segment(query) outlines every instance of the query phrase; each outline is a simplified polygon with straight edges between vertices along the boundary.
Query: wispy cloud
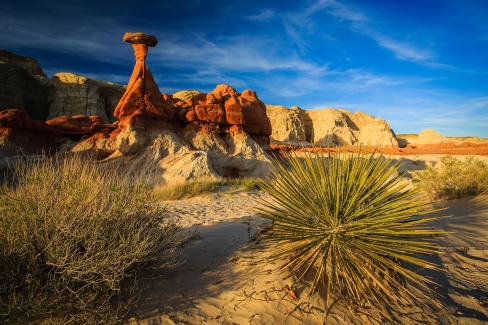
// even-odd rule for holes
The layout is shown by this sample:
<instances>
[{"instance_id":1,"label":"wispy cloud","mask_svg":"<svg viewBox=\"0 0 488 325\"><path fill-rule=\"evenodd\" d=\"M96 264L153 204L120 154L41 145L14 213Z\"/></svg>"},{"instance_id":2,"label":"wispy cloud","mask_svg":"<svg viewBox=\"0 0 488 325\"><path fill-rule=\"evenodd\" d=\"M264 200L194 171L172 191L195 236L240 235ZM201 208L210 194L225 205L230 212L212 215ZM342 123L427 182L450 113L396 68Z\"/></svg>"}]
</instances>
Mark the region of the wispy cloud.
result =
<instances>
[{"instance_id":1,"label":"wispy cloud","mask_svg":"<svg viewBox=\"0 0 488 325\"><path fill-rule=\"evenodd\" d=\"M232 71L251 72L255 71L268 72L279 70L299 71L307 74L311 76L324 74L327 70L326 66L320 66L309 61L303 60L297 55L290 51L286 56L271 49L265 40L254 37L241 36L229 37L224 39L210 40L205 34L199 34L190 42L185 42L179 41L179 36L175 35L168 35L161 40L157 48L154 49L153 53L158 58L156 64L165 65L171 65L174 67L210 67L223 70ZM267 48L267 52L262 50Z\"/></svg>"},{"instance_id":2,"label":"wispy cloud","mask_svg":"<svg viewBox=\"0 0 488 325\"><path fill-rule=\"evenodd\" d=\"M248 19L258 21L263 21L268 20L277 16L277 15L275 12L275 11L269 9L265 9L260 12L260 13L253 15L247 17Z\"/></svg>"},{"instance_id":3,"label":"wispy cloud","mask_svg":"<svg viewBox=\"0 0 488 325\"><path fill-rule=\"evenodd\" d=\"M342 22L347 23L352 31L365 35L375 41L377 45L392 52L398 59L409 61L425 65L434 68L442 68L448 66L441 63L436 62L436 55L430 50L416 46L410 42L398 40L386 35L376 28L374 28L372 22L373 20L358 8L335 0L319 0L308 7L304 12L306 15L310 16L320 11L325 11L330 15Z\"/></svg>"}]
</instances>

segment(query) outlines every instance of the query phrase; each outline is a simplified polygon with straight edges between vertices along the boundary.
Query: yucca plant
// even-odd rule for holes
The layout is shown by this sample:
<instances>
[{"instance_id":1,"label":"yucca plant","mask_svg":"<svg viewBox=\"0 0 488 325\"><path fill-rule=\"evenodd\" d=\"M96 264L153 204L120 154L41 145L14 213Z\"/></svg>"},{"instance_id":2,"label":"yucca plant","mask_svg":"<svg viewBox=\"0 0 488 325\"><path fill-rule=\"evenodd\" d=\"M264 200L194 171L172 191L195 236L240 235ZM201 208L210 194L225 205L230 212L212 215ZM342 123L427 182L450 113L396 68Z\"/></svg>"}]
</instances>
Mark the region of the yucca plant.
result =
<instances>
[{"instance_id":1,"label":"yucca plant","mask_svg":"<svg viewBox=\"0 0 488 325\"><path fill-rule=\"evenodd\" d=\"M288 154L281 160L276 160L270 179L260 185L273 199L261 201L265 206L259 210L263 216L274 221L268 239L278 244L273 258L288 257L282 265L282 269L288 269L301 280L311 273L311 294L320 288L325 288L327 305L330 295L341 295L351 302L376 306L386 301L398 303L412 301L413 295L404 285L404 280L425 288L430 281L413 270L402 265L406 263L424 268L436 269L435 265L421 258L422 254L430 254L436 251L435 237L442 234L426 225L437 218L425 216L436 211L419 190L409 188L390 159L377 155L360 153L344 154L337 153L326 156L315 154L307 154L302 158L294 154Z\"/></svg>"}]
</instances>

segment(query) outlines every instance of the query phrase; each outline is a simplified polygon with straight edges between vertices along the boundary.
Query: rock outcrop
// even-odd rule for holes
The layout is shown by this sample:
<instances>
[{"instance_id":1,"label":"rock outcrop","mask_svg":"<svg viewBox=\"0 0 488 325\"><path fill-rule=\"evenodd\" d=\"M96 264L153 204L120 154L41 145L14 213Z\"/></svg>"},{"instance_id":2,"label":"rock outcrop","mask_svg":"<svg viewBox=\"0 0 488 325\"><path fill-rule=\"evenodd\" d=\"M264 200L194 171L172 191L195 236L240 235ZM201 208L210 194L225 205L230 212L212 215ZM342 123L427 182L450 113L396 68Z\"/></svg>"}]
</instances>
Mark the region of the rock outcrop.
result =
<instances>
[{"instance_id":1,"label":"rock outcrop","mask_svg":"<svg viewBox=\"0 0 488 325\"><path fill-rule=\"evenodd\" d=\"M444 136L437 132L433 129L426 129L419 133L417 141L417 144L439 144L447 142L447 140Z\"/></svg>"},{"instance_id":2,"label":"rock outcrop","mask_svg":"<svg viewBox=\"0 0 488 325\"><path fill-rule=\"evenodd\" d=\"M436 145L448 143L452 143L457 142L445 137L433 129L426 129L421 132L417 135L418 134L407 134L398 136L398 141L401 147L405 147L409 145L417 146L418 145Z\"/></svg>"},{"instance_id":3,"label":"rock outcrop","mask_svg":"<svg viewBox=\"0 0 488 325\"><path fill-rule=\"evenodd\" d=\"M12 65L18 66L24 70L32 75L43 78L47 78L41 67L36 59L15 54L4 50L0 50L0 61Z\"/></svg>"},{"instance_id":4,"label":"rock outcrop","mask_svg":"<svg viewBox=\"0 0 488 325\"><path fill-rule=\"evenodd\" d=\"M24 110L32 117L39 120L43 120L48 116L49 106L49 81L42 71L36 60L29 58L16 55L6 51L0 50L0 110L4 110L13 108Z\"/></svg>"},{"instance_id":5,"label":"rock outcrop","mask_svg":"<svg viewBox=\"0 0 488 325\"><path fill-rule=\"evenodd\" d=\"M161 93L145 61L148 47L157 45L157 40L152 36L141 33L127 33L122 40L132 44L136 61L127 89L116 107L114 114L119 120L115 130L106 129L102 132L97 133L75 145L71 150L96 152L98 156L109 158L110 163L121 163L127 171L145 170L153 181L173 182L198 177L213 178L243 176L264 176L270 166L269 157L254 139L269 144L270 125L264 105L253 91L248 90L240 94L228 85L219 85L210 93L188 92L175 97Z\"/></svg>"},{"instance_id":6,"label":"rock outcrop","mask_svg":"<svg viewBox=\"0 0 488 325\"><path fill-rule=\"evenodd\" d=\"M196 125L202 126L206 129L213 129L220 133L230 133L232 134L244 132L248 134L257 142L265 147L269 146L269 137L271 134L271 124L269 119L266 114L266 107L253 90L245 90L240 94L229 85L222 84L217 86L214 90L208 94L202 93L185 94L186 102L177 97L171 96L166 97L176 105L177 117L179 121L185 124Z\"/></svg>"},{"instance_id":7,"label":"rock outcrop","mask_svg":"<svg viewBox=\"0 0 488 325\"><path fill-rule=\"evenodd\" d=\"M25 111L14 109L0 111L0 156L5 157L9 157L24 154L31 155L49 151L54 152L60 140L60 136L54 128L42 122L31 119Z\"/></svg>"},{"instance_id":8,"label":"rock outcrop","mask_svg":"<svg viewBox=\"0 0 488 325\"><path fill-rule=\"evenodd\" d=\"M114 121L113 111L125 90L123 86L76 75L72 73L58 73L50 80L46 76L36 60L31 58L18 55L0 49L0 110L11 109L20 109L25 111L33 118L37 120L51 119L60 116L89 115L99 115L105 123Z\"/></svg>"},{"instance_id":9,"label":"rock outcrop","mask_svg":"<svg viewBox=\"0 0 488 325\"><path fill-rule=\"evenodd\" d=\"M81 76L71 73L58 73L53 76L51 83L53 88L51 92L51 100L48 117L50 119L60 116L91 115L96 115L101 117L104 123L113 122L114 118L113 114L114 108L117 104L125 91L124 87L113 83L101 81Z\"/></svg>"},{"instance_id":10,"label":"rock outcrop","mask_svg":"<svg viewBox=\"0 0 488 325\"><path fill-rule=\"evenodd\" d=\"M304 113L300 108L295 106L290 109L283 106L266 105L266 112L272 126L272 132L271 137L274 141L291 143L296 142L303 142L307 141L305 128Z\"/></svg>"},{"instance_id":11,"label":"rock outcrop","mask_svg":"<svg viewBox=\"0 0 488 325\"><path fill-rule=\"evenodd\" d=\"M297 107L291 109L281 106L277 106L267 105L267 113L271 118L273 132L271 138L276 141L283 142L305 141L320 146L368 145L373 146L398 146L398 144L393 131L385 120L376 118L362 112L352 113L346 110L328 108L321 110L302 110Z\"/></svg>"}]
</instances>

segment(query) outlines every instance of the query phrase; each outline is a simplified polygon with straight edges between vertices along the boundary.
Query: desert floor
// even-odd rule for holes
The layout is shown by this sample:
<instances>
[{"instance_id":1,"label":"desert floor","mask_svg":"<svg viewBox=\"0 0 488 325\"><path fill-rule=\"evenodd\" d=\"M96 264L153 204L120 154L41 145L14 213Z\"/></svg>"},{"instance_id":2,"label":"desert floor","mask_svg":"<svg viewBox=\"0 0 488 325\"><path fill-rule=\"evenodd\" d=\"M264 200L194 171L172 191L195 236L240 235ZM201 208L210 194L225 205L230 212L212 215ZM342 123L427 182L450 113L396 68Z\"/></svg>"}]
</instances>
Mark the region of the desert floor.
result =
<instances>
[{"instance_id":1,"label":"desert floor","mask_svg":"<svg viewBox=\"0 0 488 325\"><path fill-rule=\"evenodd\" d=\"M447 208L440 214L450 216L436 222L435 227L451 232L440 240L441 250L439 254L431 257L445 272L422 271L438 283L434 290L438 294L430 294L426 297L419 296L415 305L398 308L387 308L384 312L363 308L351 308L338 298L326 309L321 292L309 297L306 283L295 283L293 278L286 278L286 274L277 269L279 264L268 260L273 247L263 245L260 240L260 232L269 222L259 216L255 208L260 205L255 199L268 199L267 194L257 191L231 193L215 193L195 198L164 202L176 221L188 231L197 230L197 236L184 248L185 262L177 268L170 271L146 273L140 304L128 314L128 323L135 324L378 324L390 323L411 324L488 324L488 195L438 203L437 205ZM404 157L402 168L406 170L421 169L428 165L438 162L440 155ZM292 299L286 286L292 287L299 298Z\"/></svg>"}]
</instances>

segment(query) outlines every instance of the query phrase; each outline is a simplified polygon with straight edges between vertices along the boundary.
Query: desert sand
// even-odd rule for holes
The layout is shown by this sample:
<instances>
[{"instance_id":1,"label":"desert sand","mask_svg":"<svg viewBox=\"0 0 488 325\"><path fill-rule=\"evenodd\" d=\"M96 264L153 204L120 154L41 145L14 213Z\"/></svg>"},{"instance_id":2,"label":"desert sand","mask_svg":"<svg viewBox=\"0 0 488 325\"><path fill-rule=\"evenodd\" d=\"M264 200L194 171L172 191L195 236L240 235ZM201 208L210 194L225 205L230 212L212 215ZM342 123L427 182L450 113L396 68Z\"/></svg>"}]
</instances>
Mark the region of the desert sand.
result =
<instances>
[{"instance_id":1,"label":"desert sand","mask_svg":"<svg viewBox=\"0 0 488 325\"><path fill-rule=\"evenodd\" d=\"M440 214L451 217L436 221L435 227L450 233L438 241L441 248L439 254L428 257L439 264L445 272L426 272L439 284L425 297L419 294L415 305L391 308L381 312L364 308L351 308L339 297L327 308L320 292L308 297L307 283L296 283L293 277L287 278L287 273L278 270L279 262L270 262L269 257L273 248L260 242L261 232L270 221L258 216L256 198L270 199L265 193L258 191L238 191L231 193L220 192L183 200L162 202L167 205L174 221L178 222L186 231L197 231L197 236L183 249L187 261L172 271L146 273L140 304L127 315L127 322L131 324L380 324L390 323L411 324L487 324L488 317L488 196L441 202L436 204L447 209ZM406 157L401 168L408 170L424 168L428 164L435 164L439 157L435 155ZM293 299L287 286L294 290L298 299Z\"/></svg>"}]
</instances>

